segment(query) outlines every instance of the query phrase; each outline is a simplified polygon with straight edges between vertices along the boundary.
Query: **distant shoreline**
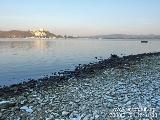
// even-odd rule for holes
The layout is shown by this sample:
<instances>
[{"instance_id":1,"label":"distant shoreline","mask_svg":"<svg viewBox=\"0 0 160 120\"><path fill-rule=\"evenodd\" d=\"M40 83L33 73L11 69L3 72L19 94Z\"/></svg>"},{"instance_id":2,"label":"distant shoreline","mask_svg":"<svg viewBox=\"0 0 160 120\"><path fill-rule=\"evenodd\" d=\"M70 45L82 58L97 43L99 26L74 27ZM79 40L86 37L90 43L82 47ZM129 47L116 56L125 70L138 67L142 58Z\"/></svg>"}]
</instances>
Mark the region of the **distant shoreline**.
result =
<instances>
[{"instance_id":1,"label":"distant shoreline","mask_svg":"<svg viewBox=\"0 0 160 120\"><path fill-rule=\"evenodd\" d=\"M54 34L46 30L42 29L38 30L36 30L34 31L30 30L26 31L16 30L4 31L0 31L0 38L63 38L63 36Z\"/></svg>"},{"instance_id":2,"label":"distant shoreline","mask_svg":"<svg viewBox=\"0 0 160 120\"><path fill-rule=\"evenodd\" d=\"M160 39L160 35L153 34L143 35L139 35L123 34L112 34L102 35L98 35L82 36L76 36L66 35L62 36L64 35L57 35L53 33L52 33L49 31L42 29L38 30L32 31L31 30L25 31L18 30L2 31L0 29L0 38L86 38L103 39Z\"/></svg>"}]
</instances>

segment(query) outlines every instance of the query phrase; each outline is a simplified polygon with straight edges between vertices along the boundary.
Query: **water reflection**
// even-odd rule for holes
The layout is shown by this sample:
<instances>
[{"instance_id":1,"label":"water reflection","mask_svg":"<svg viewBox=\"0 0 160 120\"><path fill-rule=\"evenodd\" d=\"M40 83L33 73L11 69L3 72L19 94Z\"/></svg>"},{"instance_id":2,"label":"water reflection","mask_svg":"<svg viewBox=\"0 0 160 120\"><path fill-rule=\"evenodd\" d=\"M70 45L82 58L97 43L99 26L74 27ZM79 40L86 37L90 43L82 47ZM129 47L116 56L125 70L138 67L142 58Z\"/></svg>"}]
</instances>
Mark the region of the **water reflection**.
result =
<instances>
[{"instance_id":1,"label":"water reflection","mask_svg":"<svg viewBox=\"0 0 160 120\"><path fill-rule=\"evenodd\" d=\"M25 40L11 41L13 40L9 41L0 41L0 50L2 53L2 50L9 51L7 50L16 49L22 50L27 49L29 50L30 49L45 50L49 48L49 41L41 39L36 39L34 40Z\"/></svg>"},{"instance_id":2,"label":"water reflection","mask_svg":"<svg viewBox=\"0 0 160 120\"><path fill-rule=\"evenodd\" d=\"M42 39L38 39L33 41L33 46L31 46L35 49L44 50L49 48L49 44L48 41Z\"/></svg>"}]
</instances>

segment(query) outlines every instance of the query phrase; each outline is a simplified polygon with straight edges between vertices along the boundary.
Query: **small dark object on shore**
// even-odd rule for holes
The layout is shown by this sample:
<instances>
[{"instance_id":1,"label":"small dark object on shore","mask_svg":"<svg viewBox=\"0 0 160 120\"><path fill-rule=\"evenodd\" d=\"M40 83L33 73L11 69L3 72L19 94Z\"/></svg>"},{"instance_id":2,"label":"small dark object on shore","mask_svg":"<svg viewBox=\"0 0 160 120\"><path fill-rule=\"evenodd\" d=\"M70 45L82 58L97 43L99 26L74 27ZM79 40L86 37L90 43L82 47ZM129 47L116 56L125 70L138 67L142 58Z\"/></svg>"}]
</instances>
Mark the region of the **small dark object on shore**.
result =
<instances>
[{"instance_id":1,"label":"small dark object on shore","mask_svg":"<svg viewBox=\"0 0 160 120\"><path fill-rule=\"evenodd\" d=\"M110 56L111 59L115 59L119 58L119 56L115 54L111 54L111 58Z\"/></svg>"},{"instance_id":2,"label":"small dark object on shore","mask_svg":"<svg viewBox=\"0 0 160 120\"><path fill-rule=\"evenodd\" d=\"M148 43L148 41L144 40L142 41L140 42L142 43Z\"/></svg>"}]
</instances>

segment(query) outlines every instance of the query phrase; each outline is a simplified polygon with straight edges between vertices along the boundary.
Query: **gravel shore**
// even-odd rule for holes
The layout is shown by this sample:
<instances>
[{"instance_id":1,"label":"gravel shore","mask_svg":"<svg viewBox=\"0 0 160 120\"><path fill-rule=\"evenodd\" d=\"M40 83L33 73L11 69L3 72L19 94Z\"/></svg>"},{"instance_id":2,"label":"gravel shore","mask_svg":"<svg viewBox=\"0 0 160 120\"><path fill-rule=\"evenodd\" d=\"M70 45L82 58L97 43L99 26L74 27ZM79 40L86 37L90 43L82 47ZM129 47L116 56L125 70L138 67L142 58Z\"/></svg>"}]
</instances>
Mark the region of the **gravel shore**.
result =
<instances>
[{"instance_id":1,"label":"gravel shore","mask_svg":"<svg viewBox=\"0 0 160 120\"><path fill-rule=\"evenodd\" d=\"M119 66L107 67L102 69L98 69L94 70L94 74L87 74L87 76L76 77L74 76L70 78L65 82L60 83L57 85L48 85L41 87L34 88L17 95L5 97L0 97L0 119L9 120L140 120L138 119L147 120L160 120L160 54L152 55L147 54L139 58L139 56L135 59L123 64L123 66Z\"/></svg>"}]
</instances>

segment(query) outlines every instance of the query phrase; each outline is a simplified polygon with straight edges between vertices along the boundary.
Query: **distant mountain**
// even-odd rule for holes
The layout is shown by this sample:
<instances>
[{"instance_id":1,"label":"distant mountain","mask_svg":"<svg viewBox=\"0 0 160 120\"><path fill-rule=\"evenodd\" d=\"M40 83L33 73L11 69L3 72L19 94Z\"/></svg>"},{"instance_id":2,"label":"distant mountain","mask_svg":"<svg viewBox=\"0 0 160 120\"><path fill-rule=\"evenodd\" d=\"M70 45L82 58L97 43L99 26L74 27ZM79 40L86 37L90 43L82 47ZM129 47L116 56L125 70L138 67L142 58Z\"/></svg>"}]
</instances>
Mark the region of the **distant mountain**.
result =
<instances>
[{"instance_id":1,"label":"distant mountain","mask_svg":"<svg viewBox=\"0 0 160 120\"><path fill-rule=\"evenodd\" d=\"M26 38L30 37L41 38L60 38L64 37L60 35L56 35L48 31L41 29L40 30L32 31L22 31L18 30L4 31L0 31L0 38Z\"/></svg>"},{"instance_id":2,"label":"distant mountain","mask_svg":"<svg viewBox=\"0 0 160 120\"><path fill-rule=\"evenodd\" d=\"M160 35L156 35L152 34L148 35L135 35L121 34L111 34L109 35L102 35L90 36L90 38L95 38L99 39L97 38L108 39L160 39Z\"/></svg>"}]
</instances>

